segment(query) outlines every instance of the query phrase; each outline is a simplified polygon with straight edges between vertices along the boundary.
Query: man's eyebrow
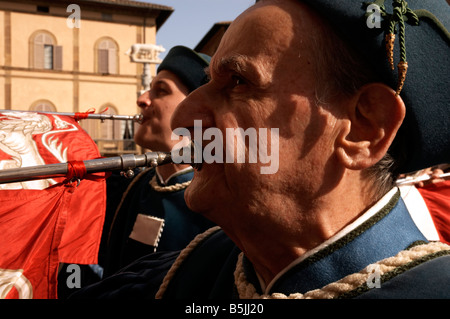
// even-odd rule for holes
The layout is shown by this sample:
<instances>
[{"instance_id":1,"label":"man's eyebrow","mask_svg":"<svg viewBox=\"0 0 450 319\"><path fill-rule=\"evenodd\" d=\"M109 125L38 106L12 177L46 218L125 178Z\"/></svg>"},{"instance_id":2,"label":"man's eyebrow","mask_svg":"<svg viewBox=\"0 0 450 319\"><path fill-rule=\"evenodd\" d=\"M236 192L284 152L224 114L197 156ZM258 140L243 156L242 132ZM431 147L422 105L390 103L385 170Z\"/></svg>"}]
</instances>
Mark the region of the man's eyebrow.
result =
<instances>
[{"instance_id":1,"label":"man's eyebrow","mask_svg":"<svg viewBox=\"0 0 450 319\"><path fill-rule=\"evenodd\" d=\"M253 63L251 59L244 55L237 54L222 58L218 61L210 66L216 74L220 74L224 72L233 71L239 73L245 73L246 77L257 82L265 82L270 81L270 77L268 72L264 68L262 64L257 64ZM210 78L211 74L211 69L208 69L207 74Z\"/></svg>"},{"instance_id":2,"label":"man's eyebrow","mask_svg":"<svg viewBox=\"0 0 450 319\"><path fill-rule=\"evenodd\" d=\"M223 74L224 72L231 71L241 72L244 68L242 66L245 58L244 58L240 55L234 55L226 58L222 58L217 61L214 61L214 63L212 63L207 67L205 67L204 71L209 81L210 79L211 81L211 74L213 73L219 75Z\"/></svg>"},{"instance_id":3,"label":"man's eyebrow","mask_svg":"<svg viewBox=\"0 0 450 319\"><path fill-rule=\"evenodd\" d=\"M155 81L152 81L150 84L150 88L152 88L154 86L159 86L163 85L170 86L164 79L159 79Z\"/></svg>"},{"instance_id":4,"label":"man's eyebrow","mask_svg":"<svg viewBox=\"0 0 450 319\"><path fill-rule=\"evenodd\" d=\"M221 58L217 65L216 65L219 72L225 69L230 69L239 72L245 71L245 64L248 60L249 59L242 55L232 55L232 56Z\"/></svg>"}]
</instances>

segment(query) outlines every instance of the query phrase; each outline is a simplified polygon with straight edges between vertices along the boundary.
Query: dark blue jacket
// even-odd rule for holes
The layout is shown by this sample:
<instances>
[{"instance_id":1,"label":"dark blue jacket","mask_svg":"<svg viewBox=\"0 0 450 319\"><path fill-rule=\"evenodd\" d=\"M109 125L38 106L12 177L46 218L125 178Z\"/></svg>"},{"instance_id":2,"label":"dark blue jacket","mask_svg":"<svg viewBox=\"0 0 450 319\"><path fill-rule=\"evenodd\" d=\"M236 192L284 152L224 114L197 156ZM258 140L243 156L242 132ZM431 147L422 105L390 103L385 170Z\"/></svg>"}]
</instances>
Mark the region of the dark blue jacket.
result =
<instances>
[{"instance_id":1,"label":"dark blue jacket","mask_svg":"<svg viewBox=\"0 0 450 319\"><path fill-rule=\"evenodd\" d=\"M393 256L402 251L427 241L414 224L398 192L383 207L367 220L340 238L302 260L279 277L268 293L281 293L287 295L294 293L304 293L327 285L359 271L369 265ZM197 244L182 262L178 269L167 283L162 298L175 299L203 299L214 298L227 299L239 297L234 278L234 273L240 251L222 230L218 229ZM336 298L450 298L450 250L443 250L403 265L388 273L381 275L381 288L369 288L366 283L342 294ZM129 266L121 272L97 284L79 291L74 297L81 298L153 298L160 288L161 283L179 254L174 252L155 254L142 258ZM258 293L262 293L260 286L250 261L244 257L243 266L247 281L253 285Z\"/></svg>"}]
</instances>

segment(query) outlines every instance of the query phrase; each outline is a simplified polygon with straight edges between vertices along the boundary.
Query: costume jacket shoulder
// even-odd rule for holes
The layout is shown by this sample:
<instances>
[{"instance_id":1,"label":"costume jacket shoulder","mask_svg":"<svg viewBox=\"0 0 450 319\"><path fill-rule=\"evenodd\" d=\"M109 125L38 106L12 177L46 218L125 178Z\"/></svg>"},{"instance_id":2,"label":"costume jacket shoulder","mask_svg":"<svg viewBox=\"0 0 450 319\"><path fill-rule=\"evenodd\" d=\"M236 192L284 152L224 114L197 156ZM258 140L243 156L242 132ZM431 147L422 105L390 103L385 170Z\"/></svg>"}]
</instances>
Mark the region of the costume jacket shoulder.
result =
<instances>
[{"instance_id":1,"label":"costume jacket shoulder","mask_svg":"<svg viewBox=\"0 0 450 319\"><path fill-rule=\"evenodd\" d=\"M164 291L157 293L160 298L190 298L194 296L201 298L252 298L263 295L267 297L280 296L301 298L348 277L363 270L368 266L384 260L390 260L413 249L425 249L425 253L419 258L402 262L398 266L380 275L380 287L369 286L369 279L337 294L315 294L322 298L450 298L450 247L443 244L436 251L428 252L428 245L425 238L415 225L397 191L391 194L387 201L373 215L351 231L300 261L279 275L263 292L250 262L244 255L242 259L242 272L247 284L242 291L254 291L253 295L241 294L240 287L241 283L235 281L235 273L240 252L222 231L218 231L207 238L187 256L165 285Z\"/></svg>"},{"instance_id":2,"label":"costume jacket shoulder","mask_svg":"<svg viewBox=\"0 0 450 319\"><path fill-rule=\"evenodd\" d=\"M105 275L110 275L142 256L159 251L177 251L183 248L198 234L215 225L199 214L191 211L187 206L184 199L184 188L172 191L160 191L151 186L151 182L155 175L155 169L148 169L135 177L135 178L128 188L115 214L109 234L107 246L107 261L105 265ZM170 179L170 185L180 184L188 182L193 178L193 171L189 171L182 174L178 174Z\"/></svg>"},{"instance_id":3,"label":"costume jacket shoulder","mask_svg":"<svg viewBox=\"0 0 450 319\"><path fill-rule=\"evenodd\" d=\"M113 276L94 286L82 289L76 297L116 297L130 295L138 298L151 297L166 299L210 299L255 298L259 297L270 298L302 298L311 294L315 298L450 298L450 246L440 243L428 243L413 222L397 191L389 200L372 215L350 231L292 265L278 276L276 280L263 290L260 285L251 263L221 229L213 228L198 236L181 253L161 254L158 259L154 254L137 261L123 272ZM414 258L394 265L388 270L380 274L380 288L370 287L366 280L351 288L328 296L321 293L328 287L361 272L369 266L400 256L413 250ZM421 247L425 247L425 253L419 255ZM237 278L244 279L244 285ZM252 295L245 295L249 290Z\"/></svg>"}]
</instances>

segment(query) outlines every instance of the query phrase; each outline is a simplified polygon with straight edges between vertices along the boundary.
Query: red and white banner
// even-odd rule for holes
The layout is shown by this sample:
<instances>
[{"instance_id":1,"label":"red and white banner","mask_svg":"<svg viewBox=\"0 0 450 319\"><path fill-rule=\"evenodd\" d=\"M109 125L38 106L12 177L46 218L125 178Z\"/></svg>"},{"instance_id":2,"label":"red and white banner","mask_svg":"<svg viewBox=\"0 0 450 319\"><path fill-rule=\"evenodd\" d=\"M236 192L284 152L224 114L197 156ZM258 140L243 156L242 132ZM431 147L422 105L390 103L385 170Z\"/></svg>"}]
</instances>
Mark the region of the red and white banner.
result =
<instances>
[{"instance_id":1,"label":"red and white banner","mask_svg":"<svg viewBox=\"0 0 450 319\"><path fill-rule=\"evenodd\" d=\"M97 257L101 236L106 205L106 184L103 173L97 173L97 178L85 178L78 184L65 182L65 177L41 180L0 184L0 298L57 298L57 274L59 263L97 264ZM0 115L0 169L18 169L22 167L93 159L101 157L96 144L74 119L65 116L24 112L3 111Z\"/></svg>"},{"instance_id":2,"label":"red and white banner","mask_svg":"<svg viewBox=\"0 0 450 319\"><path fill-rule=\"evenodd\" d=\"M421 194L427 206L437 231L439 235L440 241L450 244L450 180L446 180L436 183L434 183L418 188L419 193Z\"/></svg>"}]
</instances>

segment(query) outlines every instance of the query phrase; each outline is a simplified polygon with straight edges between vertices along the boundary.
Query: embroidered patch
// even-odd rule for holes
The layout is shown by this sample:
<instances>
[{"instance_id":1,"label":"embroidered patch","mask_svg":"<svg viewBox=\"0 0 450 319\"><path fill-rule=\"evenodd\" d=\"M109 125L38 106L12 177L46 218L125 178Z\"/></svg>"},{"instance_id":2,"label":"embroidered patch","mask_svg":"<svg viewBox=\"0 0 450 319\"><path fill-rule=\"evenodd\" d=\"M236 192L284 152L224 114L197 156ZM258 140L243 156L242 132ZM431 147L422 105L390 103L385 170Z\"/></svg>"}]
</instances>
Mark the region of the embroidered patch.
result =
<instances>
[{"instance_id":1,"label":"embroidered patch","mask_svg":"<svg viewBox=\"0 0 450 319\"><path fill-rule=\"evenodd\" d=\"M142 214L138 214L132 231L129 237L130 238L145 244L153 246L156 248L160 239L164 224L164 219Z\"/></svg>"}]
</instances>

